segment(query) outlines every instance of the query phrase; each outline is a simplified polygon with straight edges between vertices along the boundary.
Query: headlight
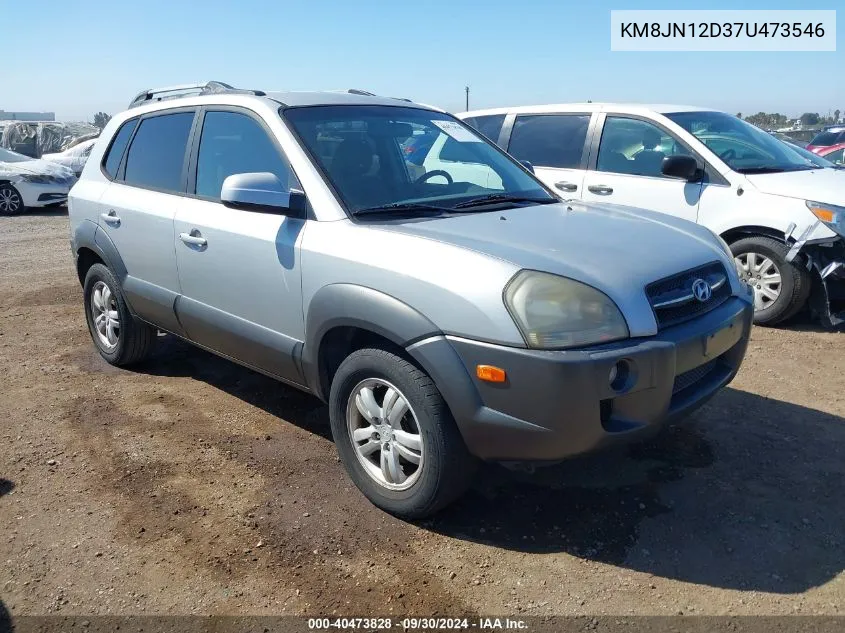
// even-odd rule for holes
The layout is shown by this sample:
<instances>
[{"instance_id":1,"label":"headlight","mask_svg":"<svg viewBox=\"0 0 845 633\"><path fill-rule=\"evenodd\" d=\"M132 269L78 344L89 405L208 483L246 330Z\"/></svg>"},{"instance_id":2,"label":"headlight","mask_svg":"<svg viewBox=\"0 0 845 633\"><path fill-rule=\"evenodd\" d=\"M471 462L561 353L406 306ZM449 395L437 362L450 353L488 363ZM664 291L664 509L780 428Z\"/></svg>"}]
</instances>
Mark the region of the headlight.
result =
<instances>
[{"instance_id":1,"label":"headlight","mask_svg":"<svg viewBox=\"0 0 845 633\"><path fill-rule=\"evenodd\" d=\"M22 174L21 179L25 182L40 184L47 184L53 181L52 177L44 175L30 174Z\"/></svg>"},{"instance_id":2,"label":"headlight","mask_svg":"<svg viewBox=\"0 0 845 633\"><path fill-rule=\"evenodd\" d=\"M618 308L611 299L601 292L585 284L552 274L522 269L509 283L505 290L504 297L506 305L529 346L535 348L565 348L612 341L626 338L630 335L626 323Z\"/></svg>"},{"instance_id":3,"label":"headlight","mask_svg":"<svg viewBox=\"0 0 845 633\"><path fill-rule=\"evenodd\" d=\"M810 211L821 221L830 228L839 234L845 236L845 207L810 201L807 201L806 204Z\"/></svg>"}]
</instances>

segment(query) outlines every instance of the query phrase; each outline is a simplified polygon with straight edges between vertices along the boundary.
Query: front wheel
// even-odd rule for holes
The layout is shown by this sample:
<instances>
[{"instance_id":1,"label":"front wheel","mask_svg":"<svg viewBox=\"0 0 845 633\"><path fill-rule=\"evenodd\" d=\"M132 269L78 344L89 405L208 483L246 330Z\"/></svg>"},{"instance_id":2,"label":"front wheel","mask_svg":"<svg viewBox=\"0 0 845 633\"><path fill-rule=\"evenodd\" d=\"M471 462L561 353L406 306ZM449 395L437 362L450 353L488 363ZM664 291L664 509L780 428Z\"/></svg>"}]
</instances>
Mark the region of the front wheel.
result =
<instances>
[{"instance_id":1,"label":"front wheel","mask_svg":"<svg viewBox=\"0 0 845 633\"><path fill-rule=\"evenodd\" d=\"M792 317L804 307L811 289L811 279L808 271L796 261L787 262L786 257L789 251L788 245L771 238L760 236L753 236L736 241L731 246L739 276L754 289L754 323L761 325L773 325Z\"/></svg>"},{"instance_id":2,"label":"front wheel","mask_svg":"<svg viewBox=\"0 0 845 633\"><path fill-rule=\"evenodd\" d=\"M23 212L24 208L22 197L15 187L8 183L0 185L0 216L9 216L16 215Z\"/></svg>"},{"instance_id":3,"label":"front wheel","mask_svg":"<svg viewBox=\"0 0 845 633\"><path fill-rule=\"evenodd\" d=\"M372 503L392 514L407 519L420 519L435 513L460 496L471 483L477 460L469 454L446 404L430 377L411 363L391 352L380 349L361 349L348 356L337 370L330 391L330 416L332 432L341 460L354 483Z\"/></svg>"}]
</instances>

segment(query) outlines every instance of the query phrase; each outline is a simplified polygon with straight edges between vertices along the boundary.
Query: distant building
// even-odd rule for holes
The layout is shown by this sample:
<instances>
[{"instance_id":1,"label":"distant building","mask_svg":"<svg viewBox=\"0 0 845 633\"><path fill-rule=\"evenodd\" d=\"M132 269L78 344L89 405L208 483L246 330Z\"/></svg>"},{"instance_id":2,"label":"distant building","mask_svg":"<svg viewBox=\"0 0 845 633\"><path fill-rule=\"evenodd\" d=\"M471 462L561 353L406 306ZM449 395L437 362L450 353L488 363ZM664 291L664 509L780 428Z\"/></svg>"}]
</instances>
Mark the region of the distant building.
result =
<instances>
[{"instance_id":1,"label":"distant building","mask_svg":"<svg viewBox=\"0 0 845 633\"><path fill-rule=\"evenodd\" d=\"M55 121L55 112L13 112L0 109L0 120L10 120L33 121Z\"/></svg>"}]
</instances>

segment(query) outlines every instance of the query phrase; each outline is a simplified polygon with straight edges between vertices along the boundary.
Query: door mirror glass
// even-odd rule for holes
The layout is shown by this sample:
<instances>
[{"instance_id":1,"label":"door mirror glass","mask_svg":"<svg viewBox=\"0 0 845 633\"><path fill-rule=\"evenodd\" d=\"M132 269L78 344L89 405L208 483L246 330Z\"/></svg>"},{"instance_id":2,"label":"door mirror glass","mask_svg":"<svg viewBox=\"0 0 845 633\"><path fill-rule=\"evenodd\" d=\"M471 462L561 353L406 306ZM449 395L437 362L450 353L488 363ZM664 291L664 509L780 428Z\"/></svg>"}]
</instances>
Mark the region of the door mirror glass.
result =
<instances>
[{"instance_id":1,"label":"door mirror glass","mask_svg":"<svg viewBox=\"0 0 845 633\"><path fill-rule=\"evenodd\" d=\"M261 212L276 213L299 218L305 218L305 197L303 192L294 189L287 192L276 175L269 172L256 172L235 174L226 177L223 183L221 191L221 200L224 205L241 209Z\"/></svg>"},{"instance_id":2,"label":"door mirror glass","mask_svg":"<svg viewBox=\"0 0 845 633\"><path fill-rule=\"evenodd\" d=\"M694 182L700 179L700 171L696 159L690 156L684 155L671 155L663 159L661 171L664 175L675 178L679 178L690 182Z\"/></svg>"}]
</instances>

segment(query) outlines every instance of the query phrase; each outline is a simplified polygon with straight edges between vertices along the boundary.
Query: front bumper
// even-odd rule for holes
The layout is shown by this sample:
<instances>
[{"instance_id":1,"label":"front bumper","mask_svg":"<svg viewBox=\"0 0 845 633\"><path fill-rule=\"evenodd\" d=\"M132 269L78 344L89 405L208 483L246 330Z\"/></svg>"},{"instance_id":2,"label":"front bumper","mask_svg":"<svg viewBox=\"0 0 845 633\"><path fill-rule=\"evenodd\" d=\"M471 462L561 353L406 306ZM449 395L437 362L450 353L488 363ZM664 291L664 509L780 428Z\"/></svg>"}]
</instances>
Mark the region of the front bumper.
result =
<instances>
[{"instance_id":1,"label":"front bumper","mask_svg":"<svg viewBox=\"0 0 845 633\"><path fill-rule=\"evenodd\" d=\"M68 201L67 200L72 184L42 183L32 183L26 182L16 185L21 195L25 207L39 207Z\"/></svg>"},{"instance_id":2,"label":"front bumper","mask_svg":"<svg viewBox=\"0 0 845 633\"><path fill-rule=\"evenodd\" d=\"M787 261L793 261L799 252L802 253L806 266L813 273L812 286L809 302L812 311L826 328L836 328L845 325L845 239L838 237L812 242L799 242L794 245L787 257Z\"/></svg>"},{"instance_id":3,"label":"front bumper","mask_svg":"<svg viewBox=\"0 0 845 633\"><path fill-rule=\"evenodd\" d=\"M745 355L753 316L753 306L750 298L732 298L705 315L663 331L654 337L628 340L587 350L551 351L520 349L450 337L429 338L408 349L431 375L449 405L470 452L485 460L557 460L648 435L666 422L691 413L734 378ZM493 365L507 370L507 382L498 384L481 381L474 376L477 364ZM621 361L628 366L628 380L612 389L609 378L612 368Z\"/></svg>"}]
</instances>

